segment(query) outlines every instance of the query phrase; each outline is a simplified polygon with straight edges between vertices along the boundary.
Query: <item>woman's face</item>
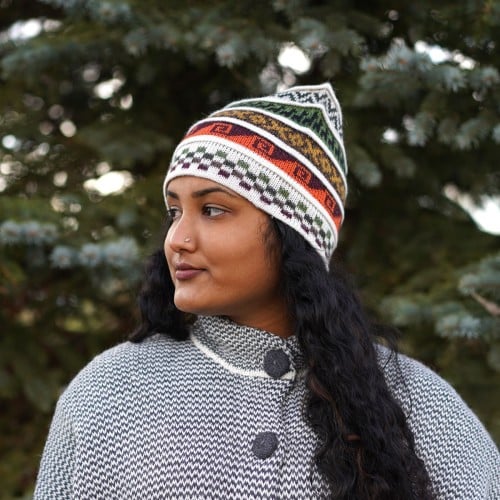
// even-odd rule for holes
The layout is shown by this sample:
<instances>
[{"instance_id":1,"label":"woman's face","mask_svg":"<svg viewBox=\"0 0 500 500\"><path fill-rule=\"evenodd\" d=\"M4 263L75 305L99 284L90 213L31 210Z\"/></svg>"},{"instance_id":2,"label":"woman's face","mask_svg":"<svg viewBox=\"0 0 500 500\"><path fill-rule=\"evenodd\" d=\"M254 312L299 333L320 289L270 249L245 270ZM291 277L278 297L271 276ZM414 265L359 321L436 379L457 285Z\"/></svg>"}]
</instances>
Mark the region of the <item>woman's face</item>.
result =
<instances>
[{"instance_id":1,"label":"woman's face","mask_svg":"<svg viewBox=\"0 0 500 500\"><path fill-rule=\"evenodd\" d=\"M206 315L224 315L241 324L276 332L278 323L284 324L286 315L284 301L279 289L279 263L278 252L269 252L269 242L265 242L265 235L268 230L269 217L245 199L229 189L213 181L189 176L172 179L167 188L167 203L172 223L166 237L164 249L175 290L174 301L177 308L185 312Z\"/></svg>"}]
</instances>

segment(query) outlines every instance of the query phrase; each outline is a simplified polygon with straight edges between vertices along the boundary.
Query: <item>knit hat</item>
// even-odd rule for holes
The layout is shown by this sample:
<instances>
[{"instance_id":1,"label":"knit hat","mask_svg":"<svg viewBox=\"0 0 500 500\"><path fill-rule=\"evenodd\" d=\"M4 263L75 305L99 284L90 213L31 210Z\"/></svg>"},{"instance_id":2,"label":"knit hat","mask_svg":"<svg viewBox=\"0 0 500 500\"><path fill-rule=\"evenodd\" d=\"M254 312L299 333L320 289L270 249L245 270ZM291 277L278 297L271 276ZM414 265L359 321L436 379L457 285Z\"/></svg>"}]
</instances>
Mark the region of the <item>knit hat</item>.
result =
<instances>
[{"instance_id":1,"label":"knit hat","mask_svg":"<svg viewBox=\"0 0 500 500\"><path fill-rule=\"evenodd\" d=\"M193 125L174 151L170 167L165 179L164 188L172 180L180 176L193 176L205 178L224 185L248 200L258 208L293 228L303 236L321 256L327 266L338 241L338 235L344 216L344 207L347 191L346 177L347 169L346 156L343 143L341 109L330 83L320 85L294 87L271 96L236 101Z\"/></svg>"}]
</instances>

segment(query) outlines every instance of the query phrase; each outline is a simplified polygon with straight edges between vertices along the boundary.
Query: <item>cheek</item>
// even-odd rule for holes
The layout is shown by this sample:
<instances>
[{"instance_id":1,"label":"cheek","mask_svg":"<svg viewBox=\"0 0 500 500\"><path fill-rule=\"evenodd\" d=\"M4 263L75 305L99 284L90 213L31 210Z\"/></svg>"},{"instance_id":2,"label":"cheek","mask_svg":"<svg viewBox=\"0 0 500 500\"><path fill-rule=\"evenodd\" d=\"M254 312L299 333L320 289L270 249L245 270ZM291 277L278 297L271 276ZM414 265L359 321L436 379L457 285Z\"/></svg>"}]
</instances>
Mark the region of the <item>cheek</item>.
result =
<instances>
[{"instance_id":1,"label":"cheek","mask_svg":"<svg viewBox=\"0 0 500 500\"><path fill-rule=\"evenodd\" d=\"M273 291L278 287L279 279L279 266L271 261L270 256L267 254L262 254L260 259L254 263L254 266L252 274L250 278L257 287L261 286L266 291Z\"/></svg>"},{"instance_id":2,"label":"cheek","mask_svg":"<svg viewBox=\"0 0 500 500\"><path fill-rule=\"evenodd\" d=\"M224 267L228 275L227 278L240 286L246 286L250 288L269 287L274 286L277 280L278 268L270 254L266 244L264 242L259 230L257 238L248 239L248 235L240 235L240 237L235 237L236 244L230 244L226 238L226 243L220 247L219 254L226 257L220 260L221 267Z\"/></svg>"}]
</instances>

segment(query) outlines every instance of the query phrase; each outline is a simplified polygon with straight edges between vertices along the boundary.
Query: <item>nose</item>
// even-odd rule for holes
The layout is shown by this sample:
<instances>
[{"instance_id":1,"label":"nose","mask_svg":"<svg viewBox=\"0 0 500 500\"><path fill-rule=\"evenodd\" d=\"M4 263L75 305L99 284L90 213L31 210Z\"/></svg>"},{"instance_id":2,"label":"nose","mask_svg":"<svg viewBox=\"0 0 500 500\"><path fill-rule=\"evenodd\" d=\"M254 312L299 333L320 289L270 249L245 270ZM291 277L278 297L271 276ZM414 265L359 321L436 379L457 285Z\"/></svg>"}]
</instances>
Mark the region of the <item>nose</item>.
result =
<instances>
[{"instance_id":1,"label":"nose","mask_svg":"<svg viewBox=\"0 0 500 500\"><path fill-rule=\"evenodd\" d=\"M189 220L187 216L183 214L176 220L172 222L172 224L167 232L166 243L173 252L192 251L195 247L195 233L193 224Z\"/></svg>"}]
</instances>

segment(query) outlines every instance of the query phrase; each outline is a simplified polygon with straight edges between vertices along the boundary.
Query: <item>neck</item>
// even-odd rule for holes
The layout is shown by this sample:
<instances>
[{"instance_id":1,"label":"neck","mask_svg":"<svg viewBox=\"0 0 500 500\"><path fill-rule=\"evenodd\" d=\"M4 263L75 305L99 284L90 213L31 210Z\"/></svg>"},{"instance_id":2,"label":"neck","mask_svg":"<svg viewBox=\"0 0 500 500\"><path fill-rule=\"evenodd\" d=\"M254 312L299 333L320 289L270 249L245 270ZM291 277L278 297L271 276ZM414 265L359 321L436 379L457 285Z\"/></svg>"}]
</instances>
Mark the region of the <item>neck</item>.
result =
<instances>
[{"instance_id":1,"label":"neck","mask_svg":"<svg viewBox=\"0 0 500 500\"><path fill-rule=\"evenodd\" d=\"M291 319L284 305L278 309L270 308L265 308L259 316L250 318L234 316L230 316L229 318L236 323L243 326L247 326L268 332L283 338L287 338L293 335L294 331Z\"/></svg>"}]
</instances>

